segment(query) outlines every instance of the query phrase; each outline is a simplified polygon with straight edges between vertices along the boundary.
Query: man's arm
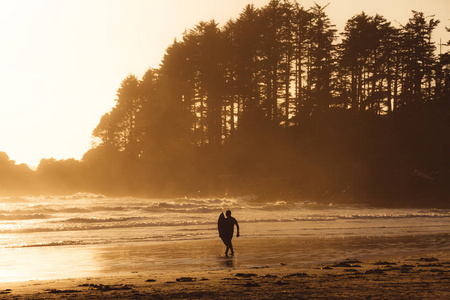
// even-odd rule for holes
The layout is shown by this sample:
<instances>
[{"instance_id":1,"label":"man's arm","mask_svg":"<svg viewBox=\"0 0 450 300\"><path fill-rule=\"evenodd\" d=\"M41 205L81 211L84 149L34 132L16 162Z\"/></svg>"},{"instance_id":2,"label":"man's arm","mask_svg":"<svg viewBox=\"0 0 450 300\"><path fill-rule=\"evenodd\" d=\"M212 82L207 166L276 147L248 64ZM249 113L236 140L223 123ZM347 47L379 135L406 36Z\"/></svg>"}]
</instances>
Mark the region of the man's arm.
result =
<instances>
[{"instance_id":1,"label":"man's arm","mask_svg":"<svg viewBox=\"0 0 450 300\"><path fill-rule=\"evenodd\" d=\"M237 228L237 232L236 237L239 237L240 236L239 231L239 226L237 221L236 219L235 224Z\"/></svg>"}]
</instances>

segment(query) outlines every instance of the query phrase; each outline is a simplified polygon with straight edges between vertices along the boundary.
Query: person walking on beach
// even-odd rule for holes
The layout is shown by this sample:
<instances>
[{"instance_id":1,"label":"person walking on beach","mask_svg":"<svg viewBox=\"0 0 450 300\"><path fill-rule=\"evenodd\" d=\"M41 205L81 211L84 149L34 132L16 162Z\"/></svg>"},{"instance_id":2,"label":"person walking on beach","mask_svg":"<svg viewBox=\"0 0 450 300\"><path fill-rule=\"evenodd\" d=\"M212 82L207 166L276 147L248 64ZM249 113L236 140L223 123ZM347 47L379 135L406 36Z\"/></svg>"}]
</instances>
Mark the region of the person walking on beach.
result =
<instances>
[{"instance_id":1,"label":"person walking on beach","mask_svg":"<svg viewBox=\"0 0 450 300\"><path fill-rule=\"evenodd\" d=\"M234 251L233 246L231 241L233 237L234 233L234 227L236 224L237 232L236 237L240 237L239 230L239 226L237 220L233 217L231 215L231 211L227 210L225 214L227 218L223 218L223 214L220 216L224 219L219 218L219 235L226 246L226 248L225 255L228 256L228 251L231 250L230 254L233 255Z\"/></svg>"}]
</instances>

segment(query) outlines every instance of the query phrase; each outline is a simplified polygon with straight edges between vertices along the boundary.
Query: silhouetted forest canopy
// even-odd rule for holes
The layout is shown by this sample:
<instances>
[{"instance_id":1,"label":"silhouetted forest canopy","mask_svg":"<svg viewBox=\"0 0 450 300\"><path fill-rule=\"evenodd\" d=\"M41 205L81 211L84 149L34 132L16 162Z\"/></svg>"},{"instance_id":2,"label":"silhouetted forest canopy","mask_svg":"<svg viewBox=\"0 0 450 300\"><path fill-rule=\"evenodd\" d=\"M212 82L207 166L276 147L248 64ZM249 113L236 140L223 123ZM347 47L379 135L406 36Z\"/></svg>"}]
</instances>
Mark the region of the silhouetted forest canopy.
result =
<instances>
[{"instance_id":1,"label":"silhouetted forest canopy","mask_svg":"<svg viewBox=\"0 0 450 300\"><path fill-rule=\"evenodd\" d=\"M245 7L239 17L221 26L214 21L201 22L184 33L182 38L169 45L158 69L149 69L141 79L133 75L126 76L118 89L115 106L101 117L98 125L93 131L93 147L79 160L43 159L34 173L22 165L17 166L4 154L0 154L0 173L3 192L38 193L42 192L63 193L83 191L108 194L153 197L213 197L256 195L259 199L364 203L399 206L449 206L450 182L450 52L437 51L432 32L440 22L413 10L407 24L395 26L381 15L370 16L362 12L347 21L344 32L338 33L323 7L316 5L307 9L295 1L272 1L259 9L251 5Z\"/></svg>"}]
</instances>

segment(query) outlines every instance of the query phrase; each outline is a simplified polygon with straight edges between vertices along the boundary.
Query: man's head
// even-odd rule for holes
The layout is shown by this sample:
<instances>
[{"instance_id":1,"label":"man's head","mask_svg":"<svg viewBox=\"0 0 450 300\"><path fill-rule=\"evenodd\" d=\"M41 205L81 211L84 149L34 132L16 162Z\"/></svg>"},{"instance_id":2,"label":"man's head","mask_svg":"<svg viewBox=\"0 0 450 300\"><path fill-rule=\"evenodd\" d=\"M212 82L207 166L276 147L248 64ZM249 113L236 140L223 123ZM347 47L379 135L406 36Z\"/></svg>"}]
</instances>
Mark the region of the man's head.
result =
<instances>
[{"instance_id":1,"label":"man's head","mask_svg":"<svg viewBox=\"0 0 450 300\"><path fill-rule=\"evenodd\" d=\"M229 210L227 210L225 214L226 214L227 217L230 217L231 215L231 211Z\"/></svg>"}]
</instances>

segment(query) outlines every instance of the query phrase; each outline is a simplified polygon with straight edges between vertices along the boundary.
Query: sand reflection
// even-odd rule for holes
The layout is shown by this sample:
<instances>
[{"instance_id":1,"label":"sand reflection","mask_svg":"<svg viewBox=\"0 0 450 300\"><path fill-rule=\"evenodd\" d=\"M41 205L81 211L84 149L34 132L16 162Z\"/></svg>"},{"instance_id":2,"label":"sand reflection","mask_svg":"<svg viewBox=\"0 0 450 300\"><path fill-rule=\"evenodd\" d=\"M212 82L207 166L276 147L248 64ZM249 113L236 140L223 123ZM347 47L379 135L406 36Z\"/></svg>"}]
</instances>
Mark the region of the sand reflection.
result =
<instances>
[{"instance_id":1,"label":"sand reflection","mask_svg":"<svg viewBox=\"0 0 450 300\"><path fill-rule=\"evenodd\" d=\"M286 265L313 264L351 258L361 259L370 256L393 255L418 251L450 251L449 235L432 235L417 237L412 236L394 237L311 238L240 238L235 241L236 256L224 257L223 252L224 248L222 242L218 240L176 241L155 243L133 243L98 247L92 246L68 246L4 249L0 250L0 282L22 281L44 279L51 279L122 275L126 273L164 273L173 271L190 273L194 270L219 270L244 267L245 268Z\"/></svg>"},{"instance_id":2,"label":"sand reflection","mask_svg":"<svg viewBox=\"0 0 450 300\"><path fill-rule=\"evenodd\" d=\"M100 263L96 258L97 249L88 247L79 248L63 247L37 247L33 248L0 249L0 282L7 282L65 278L73 278L89 276L93 276L101 273Z\"/></svg>"}]
</instances>

